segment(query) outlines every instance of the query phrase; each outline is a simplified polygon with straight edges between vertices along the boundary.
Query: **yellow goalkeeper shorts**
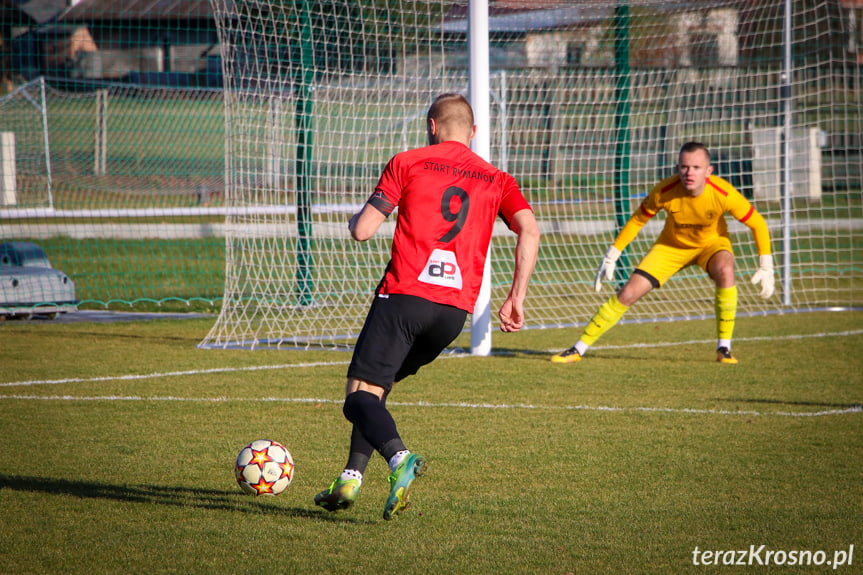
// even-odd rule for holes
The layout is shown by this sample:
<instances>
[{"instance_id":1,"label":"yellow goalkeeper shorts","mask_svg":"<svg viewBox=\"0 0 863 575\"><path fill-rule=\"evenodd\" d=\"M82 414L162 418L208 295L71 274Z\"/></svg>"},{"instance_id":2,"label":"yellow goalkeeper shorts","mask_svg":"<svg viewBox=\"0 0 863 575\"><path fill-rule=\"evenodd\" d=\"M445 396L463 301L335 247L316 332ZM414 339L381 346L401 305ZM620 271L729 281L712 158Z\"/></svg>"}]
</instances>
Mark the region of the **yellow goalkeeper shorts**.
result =
<instances>
[{"instance_id":1,"label":"yellow goalkeeper shorts","mask_svg":"<svg viewBox=\"0 0 863 575\"><path fill-rule=\"evenodd\" d=\"M680 270L691 265L699 265L706 273L709 260L719 251L727 251L733 254L730 240L726 237L719 236L701 248L681 248L658 242L654 245L637 266L637 269L655 278L661 287L671 277Z\"/></svg>"}]
</instances>

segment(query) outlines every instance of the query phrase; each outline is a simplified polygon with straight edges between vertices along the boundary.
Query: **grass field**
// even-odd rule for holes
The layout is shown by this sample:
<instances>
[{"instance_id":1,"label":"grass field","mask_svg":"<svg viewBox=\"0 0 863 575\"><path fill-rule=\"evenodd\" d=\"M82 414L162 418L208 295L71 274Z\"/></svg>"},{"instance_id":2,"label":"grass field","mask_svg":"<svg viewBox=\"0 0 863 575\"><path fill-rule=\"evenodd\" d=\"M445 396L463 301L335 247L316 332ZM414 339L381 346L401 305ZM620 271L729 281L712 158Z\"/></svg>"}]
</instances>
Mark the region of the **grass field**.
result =
<instances>
[{"instance_id":1,"label":"grass field","mask_svg":"<svg viewBox=\"0 0 863 575\"><path fill-rule=\"evenodd\" d=\"M413 485L413 506L391 523L381 520L387 471L381 457L371 463L356 507L331 515L313 506L312 496L329 484L345 463L350 429L340 411L348 352L313 350L214 351L195 348L215 320L199 319L109 323L2 322L0 330L0 573L657 573L862 573L863 565L863 316L860 312L827 312L737 319L735 367L714 363L714 321L619 325L578 365L552 365L548 355L573 343L578 330L527 331L494 337L495 355L485 358L448 355L397 386L388 403L408 447L427 456L428 472ZM297 468L293 484L278 498L244 496L233 479L233 460L242 445L261 436L281 441L292 451ZM693 566L695 550L745 551L765 545L752 566ZM787 565L759 565L770 550ZM698 554L699 563L716 559Z\"/></svg>"}]
</instances>

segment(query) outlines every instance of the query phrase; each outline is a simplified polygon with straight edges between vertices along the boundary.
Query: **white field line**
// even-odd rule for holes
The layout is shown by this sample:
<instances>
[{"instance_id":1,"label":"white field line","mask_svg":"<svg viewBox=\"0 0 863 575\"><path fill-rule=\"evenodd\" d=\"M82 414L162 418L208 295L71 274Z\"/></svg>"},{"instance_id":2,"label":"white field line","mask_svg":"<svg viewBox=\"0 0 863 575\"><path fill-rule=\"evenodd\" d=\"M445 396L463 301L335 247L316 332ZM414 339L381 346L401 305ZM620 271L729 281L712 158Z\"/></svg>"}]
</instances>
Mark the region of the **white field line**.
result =
<instances>
[{"instance_id":1,"label":"white field line","mask_svg":"<svg viewBox=\"0 0 863 575\"><path fill-rule=\"evenodd\" d=\"M235 368L215 368L211 369L167 372L163 372L148 374L136 374L87 378L72 378L53 380L35 380L15 382L0 383L0 387L10 387L44 385L54 385L72 383L83 383L113 381L128 381L170 377L201 375L252 371L273 370L296 368L311 368L315 367L349 365L349 361L340 361L338 362L320 362L263 366L251 366Z\"/></svg>"},{"instance_id":2,"label":"white field line","mask_svg":"<svg viewBox=\"0 0 863 575\"><path fill-rule=\"evenodd\" d=\"M40 379L25 381L12 381L0 383L0 387L24 387L36 385L58 385L66 383L91 383L103 381L131 381L164 377L176 377L194 375L207 375L217 373L237 373L247 371L258 371L348 365L351 361L321 361L308 363L289 363L281 365L259 365L244 367L218 367L211 369L198 369L186 371L172 371L153 373L122 375L111 375L99 377L75 377L64 379ZM767 341L809 339L823 337L845 337L863 334L863 329L828 333L793 334L780 336L738 338L733 341ZM712 343L712 340L698 340L667 342L639 343L624 345L614 345L596 346L592 349L637 349L656 347L672 347L680 345L696 345ZM461 350L456 350L443 353L438 359L460 359L474 356ZM536 353L554 354L561 350L559 348ZM504 356L511 354L505 351L498 354Z\"/></svg>"},{"instance_id":3,"label":"white field line","mask_svg":"<svg viewBox=\"0 0 863 575\"><path fill-rule=\"evenodd\" d=\"M23 387L41 385L54 385L74 383L87 383L113 381L130 381L170 377L204 375L222 373L230 373L303 368L326 367L348 365L350 361L319 362L258 366L214 368L210 369L166 372L160 372L148 374L135 374L86 378L71 378L52 380L35 380L0 383L0 387ZM863 330L852 330L848 331L813 334L792 334L781 336L739 338L734 341L764 341L791 340L828 337L845 337L863 334ZM691 340L683 342L661 342L632 344L617 346L595 346L593 350L668 347L711 343L715 340ZM460 350L445 352L438 359L456 359L474 357L469 354ZM536 353L557 353L559 349ZM508 356L509 352L500 352L500 355Z\"/></svg>"},{"instance_id":4,"label":"white field line","mask_svg":"<svg viewBox=\"0 0 863 575\"><path fill-rule=\"evenodd\" d=\"M527 404L512 404L432 403L422 402L414 403L389 401L390 405L425 407L490 409L519 409L627 412L648 412L756 416L767 415L797 417L809 417L858 413L863 412L863 406L852 406L848 408L811 412L767 412L680 408L589 406L539 406ZM233 368L215 368L211 369L96 377L92 378L72 378L56 380L36 380L0 383L0 387L18 387L113 381L131 381L157 378L268 370L323 367L348 365L350 361L336 361ZM339 403L343 400L309 398L186 398L170 396L143 397L139 396L66 396L0 395L0 400L7 399L55 401L163 401L219 403L224 402L272 402L295 403ZM849 331L813 334L793 334L782 336L739 338L735 341L793 340L826 337L845 337L863 334L863 329ZM620 346L599 346L593 349L616 349L666 347L709 343L714 340L693 340L685 342L666 342L635 344ZM451 359L473 357L469 354L456 352L443 353L441 359Z\"/></svg>"},{"instance_id":5,"label":"white field line","mask_svg":"<svg viewBox=\"0 0 863 575\"><path fill-rule=\"evenodd\" d=\"M863 330L848 330L850 331L815 334L791 334L783 336L762 336L743 338L735 338L733 342L748 341L763 341L794 340L827 337L847 337L863 334ZM687 342L671 342L632 344L617 346L598 346L591 349L616 349L639 348L669 347L682 345L701 344L715 342L715 340L696 340ZM556 353L561 350L557 349L549 353Z\"/></svg>"},{"instance_id":6,"label":"white field line","mask_svg":"<svg viewBox=\"0 0 863 575\"><path fill-rule=\"evenodd\" d=\"M533 410L568 411L638 412L655 413L669 413L711 415L806 417L811 417L863 413L863 405L815 412L768 412L683 408L591 406L584 405L570 406L547 406L527 404L449 403L411 402L398 402L388 401L388 405L414 407L445 408ZM224 397L204 398L192 398L169 396L144 397L140 396L74 396L68 395L60 396L0 395L0 400L21 400L97 402L129 401L164 402L221 403L241 403L245 402L268 403L340 404L342 400L314 398L228 398Z\"/></svg>"}]
</instances>

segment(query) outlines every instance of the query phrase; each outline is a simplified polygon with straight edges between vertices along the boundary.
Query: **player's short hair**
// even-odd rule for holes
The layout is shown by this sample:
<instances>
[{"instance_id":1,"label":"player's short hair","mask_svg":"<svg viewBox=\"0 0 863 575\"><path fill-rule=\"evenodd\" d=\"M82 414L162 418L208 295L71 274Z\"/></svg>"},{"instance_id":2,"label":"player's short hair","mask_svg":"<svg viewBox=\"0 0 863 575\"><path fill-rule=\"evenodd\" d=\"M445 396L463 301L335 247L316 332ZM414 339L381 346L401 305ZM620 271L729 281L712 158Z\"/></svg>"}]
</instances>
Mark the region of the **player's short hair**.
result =
<instances>
[{"instance_id":1,"label":"player's short hair","mask_svg":"<svg viewBox=\"0 0 863 575\"><path fill-rule=\"evenodd\" d=\"M691 141L686 143L682 146L680 150L679 155L686 153L691 153L699 150L704 152L706 156L708 161L709 166L712 162L711 155L707 147L703 144L695 141Z\"/></svg>"},{"instance_id":2,"label":"player's short hair","mask_svg":"<svg viewBox=\"0 0 863 575\"><path fill-rule=\"evenodd\" d=\"M427 114L427 120L434 119L438 125L456 127L472 131L474 124L474 117L472 108L469 102L463 95L456 93L445 93L438 96L434 101L430 107Z\"/></svg>"}]
</instances>

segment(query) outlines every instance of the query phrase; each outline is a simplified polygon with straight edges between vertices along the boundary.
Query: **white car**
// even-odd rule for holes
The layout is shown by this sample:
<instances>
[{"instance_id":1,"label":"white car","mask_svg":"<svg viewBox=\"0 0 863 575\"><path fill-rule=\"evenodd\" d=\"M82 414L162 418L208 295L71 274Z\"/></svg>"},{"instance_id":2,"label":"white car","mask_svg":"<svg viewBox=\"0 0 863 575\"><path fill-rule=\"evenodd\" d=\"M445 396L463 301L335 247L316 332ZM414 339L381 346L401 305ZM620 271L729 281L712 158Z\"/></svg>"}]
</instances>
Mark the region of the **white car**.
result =
<instances>
[{"instance_id":1,"label":"white car","mask_svg":"<svg viewBox=\"0 0 863 575\"><path fill-rule=\"evenodd\" d=\"M0 242L0 316L29 318L35 316L53 318L59 313L73 311L77 303L75 285L71 279L61 271L53 268L42 248L30 242Z\"/></svg>"}]
</instances>

